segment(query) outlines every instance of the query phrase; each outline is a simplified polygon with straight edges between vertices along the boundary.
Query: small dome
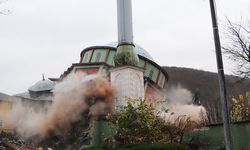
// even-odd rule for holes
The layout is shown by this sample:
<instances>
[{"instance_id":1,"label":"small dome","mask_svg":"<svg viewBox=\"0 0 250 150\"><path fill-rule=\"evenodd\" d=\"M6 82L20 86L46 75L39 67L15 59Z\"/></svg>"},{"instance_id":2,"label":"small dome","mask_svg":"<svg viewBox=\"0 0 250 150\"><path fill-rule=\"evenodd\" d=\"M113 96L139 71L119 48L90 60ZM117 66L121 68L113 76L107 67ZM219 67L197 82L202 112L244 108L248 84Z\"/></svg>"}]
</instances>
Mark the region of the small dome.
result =
<instances>
[{"instance_id":1,"label":"small dome","mask_svg":"<svg viewBox=\"0 0 250 150\"><path fill-rule=\"evenodd\" d=\"M152 61L154 61L154 60L150 54L143 48L137 44L135 44L135 50L137 54L146 58ZM115 47L116 48L118 44L118 42L113 42L106 45L107 46Z\"/></svg>"},{"instance_id":2,"label":"small dome","mask_svg":"<svg viewBox=\"0 0 250 150\"><path fill-rule=\"evenodd\" d=\"M28 90L32 92L38 92L45 91L49 91L53 89L55 85L55 82L54 82L50 80L41 80L39 81L29 88Z\"/></svg>"}]
</instances>

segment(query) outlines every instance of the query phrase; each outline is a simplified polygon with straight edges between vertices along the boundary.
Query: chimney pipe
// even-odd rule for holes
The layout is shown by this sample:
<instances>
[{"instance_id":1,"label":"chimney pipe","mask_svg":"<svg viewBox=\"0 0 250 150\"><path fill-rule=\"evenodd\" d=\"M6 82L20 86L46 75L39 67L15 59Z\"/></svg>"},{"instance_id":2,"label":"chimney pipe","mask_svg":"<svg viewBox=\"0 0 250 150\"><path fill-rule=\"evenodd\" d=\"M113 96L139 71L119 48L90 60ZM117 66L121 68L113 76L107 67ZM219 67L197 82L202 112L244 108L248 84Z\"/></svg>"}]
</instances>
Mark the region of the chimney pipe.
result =
<instances>
[{"instance_id":1,"label":"chimney pipe","mask_svg":"<svg viewBox=\"0 0 250 150\"><path fill-rule=\"evenodd\" d=\"M133 37L132 18L132 13L131 0L117 0L117 13L118 33L118 41L117 52L115 56L114 61L116 66L128 65L132 65L135 66L138 64L139 60L139 59L136 53L135 53L133 41Z\"/></svg>"}]
</instances>

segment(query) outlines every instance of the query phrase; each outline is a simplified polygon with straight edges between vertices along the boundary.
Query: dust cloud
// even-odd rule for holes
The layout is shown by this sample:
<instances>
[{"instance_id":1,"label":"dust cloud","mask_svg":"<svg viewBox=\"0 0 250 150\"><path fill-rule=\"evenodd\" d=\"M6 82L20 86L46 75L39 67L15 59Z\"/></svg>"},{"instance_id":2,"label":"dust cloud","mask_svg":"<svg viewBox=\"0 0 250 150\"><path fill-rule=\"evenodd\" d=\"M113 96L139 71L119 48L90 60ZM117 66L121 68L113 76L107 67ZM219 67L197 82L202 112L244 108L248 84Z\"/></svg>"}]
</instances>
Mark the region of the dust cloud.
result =
<instances>
[{"instance_id":1,"label":"dust cloud","mask_svg":"<svg viewBox=\"0 0 250 150\"><path fill-rule=\"evenodd\" d=\"M200 122L204 121L205 118L206 120L206 109L201 105L194 105L192 101L193 99L193 94L188 90L184 88L180 85L176 85L178 86L173 86L168 89L166 93L167 93L167 101L165 105L169 110L169 112L163 115L166 117L170 120L174 120L178 118L180 116L185 116L191 118L189 119L196 122Z\"/></svg>"},{"instance_id":2,"label":"dust cloud","mask_svg":"<svg viewBox=\"0 0 250 150\"><path fill-rule=\"evenodd\" d=\"M12 106L12 110L7 116L8 121L16 131L23 139L28 140L36 139L36 141L41 141L52 136L57 135L62 135L67 132L71 129L73 124L81 120L84 114L88 114L89 118L97 117L98 116L112 111L112 102L115 91L114 87L111 86L107 78L102 77L98 75L69 74L62 82L57 84L53 92L54 94L54 99L52 104L46 112L42 111L37 111L31 108L24 107L23 103L17 102Z\"/></svg>"}]
</instances>

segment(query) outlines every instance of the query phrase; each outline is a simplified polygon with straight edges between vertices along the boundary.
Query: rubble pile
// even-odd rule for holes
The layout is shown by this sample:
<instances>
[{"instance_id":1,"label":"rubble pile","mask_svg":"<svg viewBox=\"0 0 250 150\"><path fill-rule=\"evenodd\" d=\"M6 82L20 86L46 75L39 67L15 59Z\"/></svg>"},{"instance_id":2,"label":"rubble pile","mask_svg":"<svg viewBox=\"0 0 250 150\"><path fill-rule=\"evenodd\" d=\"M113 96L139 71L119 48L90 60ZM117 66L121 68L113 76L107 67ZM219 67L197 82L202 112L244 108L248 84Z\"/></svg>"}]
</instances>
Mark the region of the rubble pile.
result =
<instances>
[{"instance_id":1,"label":"rubble pile","mask_svg":"<svg viewBox=\"0 0 250 150\"><path fill-rule=\"evenodd\" d=\"M89 145L90 145L90 141L91 139L89 135L89 128L88 124L84 121L80 121L82 122L75 123L72 129L67 133L63 135L57 135L45 140L42 142L38 144L38 145L46 150L49 148L51 148L54 150L78 150L82 147Z\"/></svg>"},{"instance_id":2,"label":"rubble pile","mask_svg":"<svg viewBox=\"0 0 250 150\"><path fill-rule=\"evenodd\" d=\"M0 141L0 150L39 150L39 148L32 146L28 144L21 140L11 140L5 139L2 141Z\"/></svg>"},{"instance_id":3,"label":"rubble pile","mask_svg":"<svg viewBox=\"0 0 250 150\"><path fill-rule=\"evenodd\" d=\"M33 145L29 144L24 141L20 139L12 133L0 132L0 150L39 150L38 148Z\"/></svg>"},{"instance_id":4,"label":"rubble pile","mask_svg":"<svg viewBox=\"0 0 250 150\"><path fill-rule=\"evenodd\" d=\"M0 150L74 150L78 150L82 147L86 146L90 144L89 127L88 123L86 123L86 120L83 120L79 122L74 124L73 128L67 133L63 135L57 135L38 143L34 142L36 138L36 137L27 141L22 140L21 138L14 133L10 133L0 132Z\"/></svg>"}]
</instances>

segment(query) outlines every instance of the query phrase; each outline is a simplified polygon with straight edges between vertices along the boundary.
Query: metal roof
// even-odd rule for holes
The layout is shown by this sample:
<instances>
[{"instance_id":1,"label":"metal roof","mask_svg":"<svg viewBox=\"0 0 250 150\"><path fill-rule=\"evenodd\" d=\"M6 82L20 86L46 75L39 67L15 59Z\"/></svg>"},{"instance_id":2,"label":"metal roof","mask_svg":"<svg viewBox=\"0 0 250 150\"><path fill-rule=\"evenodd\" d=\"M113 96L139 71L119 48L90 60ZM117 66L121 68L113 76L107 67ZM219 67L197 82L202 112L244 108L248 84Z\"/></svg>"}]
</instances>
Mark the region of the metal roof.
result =
<instances>
[{"instance_id":1,"label":"metal roof","mask_svg":"<svg viewBox=\"0 0 250 150\"><path fill-rule=\"evenodd\" d=\"M0 92L0 101L4 101L11 102L18 100L15 96L11 96Z\"/></svg>"},{"instance_id":2,"label":"metal roof","mask_svg":"<svg viewBox=\"0 0 250 150\"><path fill-rule=\"evenodd\" d=\"M41 80L39 81L29 88L28 90L34 92L49 91L53 89L55 85L55 82L54 82L50 80Z\"/></svg>"},{"instance_id":3,"label":"metal roof","mask_svg":"<svg viewBox=\"0 0 250 150\"><path fill-rule=\"evenodd\" d=\"M146 58L152 61L154 61L153 57L143 48L137 44L133 44L135 45L135 50L137 54ZM116 48L118 44L118 42L113 42L105 45L108 46Z\"/></svg>"},{"instance_id":4,"label":"metal roof","mask_svg":"<svg viewBox=\"0 0 250 150\"><path fill-rule=\"evenodd\" d=\"M52 101L53 99L53 94L51 93L45 93L39 94L35 96L31 96L33 95L28 92L23 92L25 93L20 93L15 95L15 96L24 99L22 98L31 100L44 101Z\"/></svg>"}]
</instances>

